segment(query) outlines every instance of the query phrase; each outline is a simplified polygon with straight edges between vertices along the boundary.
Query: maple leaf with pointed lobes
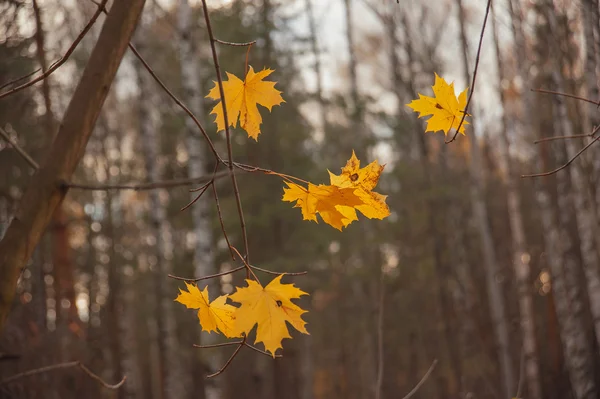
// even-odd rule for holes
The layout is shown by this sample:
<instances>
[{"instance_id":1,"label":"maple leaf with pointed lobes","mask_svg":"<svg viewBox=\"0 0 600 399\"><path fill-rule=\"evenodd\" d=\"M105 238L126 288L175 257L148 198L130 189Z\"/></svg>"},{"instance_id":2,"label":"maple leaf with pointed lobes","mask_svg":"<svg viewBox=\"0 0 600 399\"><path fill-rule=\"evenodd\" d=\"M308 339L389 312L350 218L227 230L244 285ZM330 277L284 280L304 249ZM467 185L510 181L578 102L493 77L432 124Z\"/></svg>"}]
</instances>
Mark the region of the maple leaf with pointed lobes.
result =
<instances>
[{"instance_id":1,"label":"maple leaf with pointed lobes","mask_svg":"<svg viewBox=\"0 0 600 399\"><path fill-rule=\"evenodd\" d=\"M363 204L357 205L354 207L368 218L382 219L390 215L390 211L385 201L387 196L372 191L376 186L378 182L385 165L380 165L376 159L364 168L360 168L360 161L353 151L351 157L343 168L340 176L336 175L329 171L330 179L330 183L335 186L342 188L353 188L356 196L362 200Z\"/></svg>"},{"instance_id":2,"label":"maple leaf with pointed lobes","mask_svg":"<svg viewBox=\"0 0 600 399\"><path fill-rule=\"evenodd\" d=\"M225 303L227 299L227 295L221 295L210 303L207 286L201 292L196 285L186 283L188 292L180 289L180 293L175 301L182 303L188 308L195 309L199 309L198 314L199 321L203 331L211 332L214 331L219 331L229 338L239 337L242 334L235 329L235 320L233 316L236 309L234 306Z\"/></svg>"},{"instance_id":3,"label":"maple leaf with pointed lobes","mask_svg":"<svg viewBox=\"0 0 600 399\"><path fill-rule=\"evenodd\" d=\"M454 89L454 83L448 83L436 73L434 86L432 86L435 97L430 97L419 94L419 98L406 105L419 113L419 118L430 115L433 115L427 121L426 131L436 132L442 130L446 136L451 129L458 129L461 120L467 103L467 87L457 98ZM460 128L459 132L464 135L465 133L465 125L470 124L465 120Z\"/></svg>"},{"instance_id":4,"label":"maple leaf with pointed lobes","mask_svg":"<svg viewBox=\"0 0 600 399\"><path fill-rule=\"evenodd\" d=\"M255 343L263 342L266 350L274 357L277 349L282 348L281 341L285 338L291 338L286 322L302 333L309 334L305 327L306 323L300 316L307 312L295 304L291 300L307 294L292 284L281 284L281 274L270 282L266 287L262 287L260 283L252 280L246 280L248 287L236 287L236 292L228 296L231 300L241 304L235 314L236 328L247 335L258 323Z\"/></svg>"},{"instance_id":5,"label":"maple leaf with pointed lobes","mask_svg":"<svg viewBox=\"0 0 600 399\"><path fill-rule=\"evenodd\" d=\"M231 73L227 72L228 80L223 82L223 88L225 97L229 126L237 127L238 116L239 118L240 127L246 131L250 137L258 141L258 136L261 132L260 127L262 119L257 106L258 103L271 111L272 107L285 102L281 96L281 92L274 88L276 82L262 80L270 75L275 70L268 69L264 69L256 74L250 65L245 80L243 81ZM225 125L222 105L221 101L212 109L211 113L216 115L217 130L221 131L225 129ZM217 82L213 82L216 84L206 97L216 100L222 100Z\"/></svg>"},{"instance_id":6,"label":"maple leaf with pointed lobes","mask_svg":"<svg viewBox=\"0 0 600 399\"><path fill-rule=\"evenodd\" d=\"M318 223L316 215L319 214L324 222L341 231L346 226L358 219L354 207L364 203L360 198L356 196L353 188L341 188L336 186L326 185L316 185L309 183L307 189L297 184L285 181L289 188L284 188L284 194L282 200L292 202L297 201L295 206L302 209L303 220L311 220Z\"/></svg>"}]
</instances>

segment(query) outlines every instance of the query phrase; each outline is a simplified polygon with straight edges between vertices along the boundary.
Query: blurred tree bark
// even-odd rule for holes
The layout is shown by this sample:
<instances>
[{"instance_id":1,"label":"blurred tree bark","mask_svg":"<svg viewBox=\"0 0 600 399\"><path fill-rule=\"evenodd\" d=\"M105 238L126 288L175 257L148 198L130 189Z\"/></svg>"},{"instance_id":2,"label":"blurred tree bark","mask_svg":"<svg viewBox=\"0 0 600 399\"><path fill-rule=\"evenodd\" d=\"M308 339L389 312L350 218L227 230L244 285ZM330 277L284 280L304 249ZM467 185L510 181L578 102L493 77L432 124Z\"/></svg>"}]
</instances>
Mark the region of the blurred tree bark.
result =
<instances>
[{"instance_id":1,"label":"blurred tree bark","mask_svg":"<svg viewBox=\"0 0 600 399\"><path fill-rule=\"evenodd\" d=\"M197 22L192 19L193 13L188 0L180 0L178 11L178 45L181 73L181 84L183 91L183 100L204 125L205 111L202 100L203 91L200 80L201 70L199 56ZM218 273L213 247L214 241L211 225L210 193L206 193L203 198L195 203L187 212L191 212L195 245L194 250L193 273L197 278ZM192 119L185 116L185 132L184 136L187 144L188 159L188 177L193 177L209 174L207 151L203 143L203 139ZM192 370L199 370L203 373L215 373L222 365L223 360L219 349L208 350L188 351L184 352L188 362L200 363L193 366ZM220 379L206 380L202 378L194 378L198 371L189 374L195 381L199 381L197 388L204 389L204 394L207 399L216 399L221 397ZM191 319L194 326L187 324L190 329L197 331L196 337L200 338L199 343L203 345L217 344L218 338L217 334L202 333L196 320ZM221 285L219 279L206 280L211 298L215 298L221 294ZM198 193L193 191L190 196L191 201L195 199Z\"/></svg>"},{"instance_id":2,"label":"blurred tree bark","mask_svg":"<svg viewBox=\"0 0 600 399\"><path fill-rule=\"evenodd\" d=\"M541 399L541 384L539 374L539 360L537 354L537 342L535 332L535 315L533 306L532 289L530 270L530 255L526 250L527 246L523 219L521 211L521 200L518 185L518 176L513 167L510 152L510 141L509 136L515 138L516 134L515 124L508 118L505 108L503 107L501 120L500 157L503 167L506 181L507 199L513 254L513 264L516 278L522 340L522 346L525 376L528 396L534 399ZM500 95L501 104L506 105L505 95L502 85L506 77L500 47L496 15L492 2L491 16L492 30L496 56L498 76L498 88Z\"/></svg>"},{"instance_id":3,"label":"blurred tree bark","mask_svg":"<svg viewBox=\"0 0 600 399\"><path fill-rule=\"evenodd\" d=\"M515 381L515 375L511 358L508 324L501 284L497 282L497 277L503 274L498 264L489 223L487 205L483 196L484 182L482 175L481 155L474 121L471 121L470 151L471 149L470 169L471 181L470 193L474 216L481 241L484 267L486 276L486 285L488 289L490 312L498 346L497 351L503 381L502 385L504 397L511 397L516 388ZM465 82L470 83L471 77L469 70L468 45L466 29L466 15L462 0L457 0L460 37L462 59Z\"/></svg>"}]
</instances>

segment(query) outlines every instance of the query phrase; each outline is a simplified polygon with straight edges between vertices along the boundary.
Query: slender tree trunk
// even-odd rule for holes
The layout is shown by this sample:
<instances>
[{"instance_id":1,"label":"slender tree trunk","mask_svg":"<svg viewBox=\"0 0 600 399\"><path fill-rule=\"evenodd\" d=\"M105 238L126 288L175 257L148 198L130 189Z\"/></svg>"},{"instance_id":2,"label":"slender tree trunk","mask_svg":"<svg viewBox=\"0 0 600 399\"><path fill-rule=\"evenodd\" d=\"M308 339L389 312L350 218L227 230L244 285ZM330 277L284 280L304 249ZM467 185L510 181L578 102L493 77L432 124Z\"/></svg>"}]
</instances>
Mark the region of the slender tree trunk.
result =
<instances>
[{"instance_id":1,"label":"slender tree trunk","mask_svg":"<svg viewBox=\"0 0 600 399\"><path fill-rule=\"evenodd\" d=\"M572 217L574 213L575 218L569 217L570 223L576 219L581 254L583 258L583 268L586 279L591 311L594 323L594 328L597 341L600 347L600 268L597 249L595 245L596 239L600 233L595 213L592 209L596 206L580 169L580 163L575 163L568 168L569 176L558 174L559 188L563 179L567 180L570 175L572 189L564 193L565 201L571 204L569 209L561 209L561 214L565 212ZM574 131L564 98L560 96L554 96L554 105L556 110L554 135L573 135ZM558 71L562 70L561 54L559 54L552 40L549 46L555 66L551 74L551 79L556 90L562 92L565 87L563 75ZM548 2L546 16L552 32L558 32L556 17L556 11L553 7L553 3ZM574 157L578 150L573 140L564 140L568 158Z\"/></svg>"},{"instance_id":2,"label":"slender tree trunk","mask_svg":"<svg viewBox=\"0 0 600 399\"><path fill-rule=\"evenodd\" d=\"M327 104L324 97L322 67L319 47L318 42L318 33L313 9L312 2L314 0L305 0L305 5L309 28L309 37L311 49L314 57L314 69L316 80L316 90L315 94L319 110L320 126L324 134L326 135L328 122L327 119Z\"/></svg>"},{"instance_id":3,"label":"slender tree trunk","mask_svg":"<svg viewBox=\"0 0 600 399\"><path fill-rule=\"evenodd\" d=\"M586 326L581 313L581 295L576 267L573 267L573 258L568 247L572 241L569 233L562 233L559 229L559 222L555 216L561 211L552 204L550 184L552 177L544 180L536 179L534 183L536 187L536 199L540 210L544 235L545 252L552 278L552 290L569 378L577 398L590 397L595 396L596 390L591 372L591 354L585 332ZM519 0L509 0L509 11L511 19L517 58L523 61L518 63L518 72L524 82L530 81L526 42L522 27L523 21ZM521 94L524 118L523 123L524 130L531 130L535 128L532 117L535 112L533 108L534 100L528 90L523 90ZM539 147L539 154L537 164L538 170L549 170L545 147ZM563 222L569 223L569 213L562 215Z\"/></svg>"},{"instance_id":4,"label":"slender tree trunk","mask_svg":"<svg viewBox=\"0 0 600 399\"><path fill-rule=\"evenodd\" d=\"M506 112L503 110L501 122L501 147L500 156L506 176L507 200L513 252L513 264L516 277L522 339L522 345L525 375L528 393L528 397L535 399L541 399L541 386L539 368L539 361L536 348L537 344L535 332L535 323L532 294L532 288L529 263L530 257L526 250L527 247L521 210L521 201L518 186L518 177L512 166L510 154L510 144L509 135L515 137L516 133L515 126L507 117ZM497 63L498 77L499 84L505 79L504 67L501 54L494 10L492 5L492 13L491 18ZM499 85L501 103L506 104L503 89Z\"/></svg>"},{"instance_id":5,"label":"slender tree trunk","mask_svg":"<svg viewBox=\"0 0 600 399\"><path fill-rule=\"evenodd\" d=\"M472 120L471 129L473 133L470 138L471 160L470 159L471 188L470 195L478 231L481 239L483 260L486 276L486 282L489 298L490 311L497 342L497 350L503 382L502 386L504 397L510 397L514 394L516 388L510 350L509 333L504 300L500 284L496 282L496 278L502 271L498 264L492 239L488 216L488 212L483 193L484 182L482 176L481 155L476 132L475 125ZM465 82L470 82L468 55L468 45L466 33L465 11L462 0L457 0L462 58Z\"/></svg>"},{"instance_id":6,"label":"slender tree trunk","mask_svg":"<svg viewBox=\"0 0 600 399\"><path fill-rule=\"evenodd\" d=\"M173 293L168 291L168 280L167 276L171 270L171 266L167 252L168 243L167 239L170 235L166 214L166 209L161 200L161 190L153 190L149 193L150 209L150 231L154 238L154 242L149 251L152 260L151 268L154 281L156 314L157 339L159 364L160 383L163 399L182 397L183 388L178 381L181 375L178 361L179 350L175 336L175 326L173 312ZM148 177L152 182L162 179L162 161L160 155L160 138L157 127L157 117L153 104L153 82L151 76L138 64L139 68L138 72L140 96L139 105L140 137L143 146L142 150ZM142 30L138 37L138 49L143 55L145 44Z\"/></svg>"},{"instance_id":7,"label":"slender tree trunk","mask_svg":"<svg viewBox=\"0 0 600 399\"><path fill-rule=\"evenodd\" d=\"M201 121L205 112L202 101L202 90L200 80L200 71L199 50L195 44L199 42L197 36L196 24L192 22L192 12L188 0L180 0L178 16L179 49L183 94L184 101ZM201 277L218 273L213 249L214 241L211 226L210 202L205 197L195 203L188 212L191 212L195 242L193 272L196 277ZM185 135L189 157L188 166L188 173L189 177L204 175L210 172L207 168L207 153L200 133L192 120L185 117ZM222 365L222 353L218 350L196 351L189 354L195 357L201 356L203 360L201 370L211 373L216 372ZM218 379L204 383L204 391L206 399L215 399L221 397L221 390ZM201 333L200 329L196 326L202 345L210 345L217 342L219 337L215 334ZM221 294L220 279L209 279L208 284L211 298L215 298ZM189 197L191 201L199 194L195 192Z\"/></svg>"}]
</instances>

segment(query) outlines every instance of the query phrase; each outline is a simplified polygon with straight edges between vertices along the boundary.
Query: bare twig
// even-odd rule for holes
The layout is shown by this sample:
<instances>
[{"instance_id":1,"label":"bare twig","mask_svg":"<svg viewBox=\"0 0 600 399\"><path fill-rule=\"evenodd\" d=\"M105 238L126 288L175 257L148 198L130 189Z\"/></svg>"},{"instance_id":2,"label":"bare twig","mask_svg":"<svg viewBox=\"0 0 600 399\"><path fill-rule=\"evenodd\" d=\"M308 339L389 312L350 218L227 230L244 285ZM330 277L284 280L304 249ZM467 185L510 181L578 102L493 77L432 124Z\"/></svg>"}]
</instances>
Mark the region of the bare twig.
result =
<instances>
[{"instance_id":1,"label":"bare twig","mask_svg":"<svg viewBox=\"0 0 600 399\"><path fill-rule=\"evenodd\" d=\"M542 177L549 176L554 174L564 169L570 165L574 161L584 152L595 143L600 140L600 136L598 136L585 146L577 153L572 157L563 165L551 171L542 173L522 175L521 178ZM600 125L598 125L590 135L591 136L596 135L594 134L600 130Z\"/></svg>"},{"instance_id":2,"label":"bare twig","mask_svg":"<svg viewBox=\"0 0 600 399\"><path fill-rule=\"evenodd\" d=\"M592 135L590 134L580 134L576 135L558 136L556 136L548 137L539 139L534 141L534 144L538 144L542 142L546 142L551 141L566 139L572 139L579 138L592 137Z\"/></svg>"},{"instance_id":3,"label":"bare twig","mask_svg":"<svg viewBox=\"0 0 600 399\"><path fill-rule=\"evenodd\" d=\"M242 341L234 341L222 343L207 345L201 345L193 344L193 347L201 349L205 349L221 347L227 346L238 345L243 345L245 344L244 340L240 340Z\"/></svg>"},{"instance_id":4,"label":"bare twig","mask_svg":"<svg viewBox=\"0 0 600 399\"><path fill-rule=\"evenodd\" d=\"M8 81L0 86L0 91L8 86L18 83L20 81L28 78L40 71L43 68L38 68L27 74Z\"/></svg>"},{"instance_id":5,"label":"bare twig","mask_svg":"<svg viewBox=\"0 0 600 399\"><path fill-rule=\"evenodd\" d=\"M231 46L242 47L255 45L254 44L258 41L254 40L249 42L241 43L231 42L223 41L218 39L214 39L215 42L225 45Z\"/></svg>"},{"instance_id":6,"label":"bare twig","mask_svg":"<svg viewBox=\"0 0 600 399\"><path fill-rule=\"evenodd\" d=\"M187 186L201 183L212 178L212 175L204 175L196 177L190 178L164 180L156 181L152 182L138 183L106 184L96 184L72 183L66 182L62 184L62 187L74 189L102 191L113 190L125 190L144 191L148 190L170 188L182 186ZM227 176L228 172L220 172L215 175L215 179Z\"/></svg>"},{"instance_id":7,"label":"bare twig","mask_svg":"<svg viewBox=\"0 0 600 399\"><path fill-rule=\"evenodd\" d=\"M95 380L107 389L117 389L121 387L126 380L126 376L123 377L121 381L115 384L109 384L96 374L94 373L79 361L73 361L71 362L61 363L43 367L19 373L10 377L0 380L0 386L10 383L23 378L60 369L63 369L76 367L80 369L91 378Z\"/></svg>"},{"instance_id":8,"label":"bare twig","mask_svg":"<svg viewBox=\"0 0 600 399\"><path fill-rule=\"evenodd\" d=\"M412 397L420 388L426 381L432 373L439 360L435 359L430 367L426 373L415 387L406 395L401 399L408 399Z\"/></svg>"},{"instance_id":9,"label":"bare twig","mask_svg":"<svg viewBox=\"0 0 600 399\"><path fill-rule=\"evenodd\" d=\"M251 268L268 274L277 275L284 275L295 276L306 275L308 271L296 272L278 272L272 271L255 266L251 265L250 266Z\"/></svg>"},{"instance_id":10,"label":"bare twig","mask_svg":"<svg viewBox=\"0 0 600 399\"><path fill-rule=\"evenodd\" d=\"M521 351L519 370L519 378L517 386L517 391L515 397L516 399L521 398L522 388L523 388L524 376L525 353L525 349L523 347Z\"/></svg>"},{"instance_id":11,"label":"bare twig","mask_svg":"<svg viewBox=\"0 0 600 399\"><path fill-rule=\"evenodd\" d=\"M486 10L482 27L479 40L472 80L471 87L471 91L468 98L461 120L453 136L449 141L445 141L446 144L453 142L456 138L460 131L468 112L468 108L470 104L475 91L476 80L477 76L483 40L488 18L490 12L491 4L491 0L488 0L487 3Z\"/></svg>"},{"instance_id":12,"label":"bare twig","mask_svg":"<svg viewBox=\"0 0 600 399\"><path fill-rule=\"evenodd\" d=\"M541 89L531 89L531 91L546 94L556 95L571 98L582 101L590 103L595 105L600 106L600 101L595 101L579 96L567 93L564 93L556 91Z\"/></svg>"},{"instance_id":13,"label":"bare twig","mask_svg":"<svg viewBox=\"0 0 600 399\"><path fill-rule=\"evenodd\" d=\"M174 279L184 281L189 281L198 282L198 281L210 279L218 277L225 275L231 274L240 270L242 270L246 268L245 266L241 266L227 271L218 273L216 274L205 276L197 278L187 278L176 276L168 273L168 277Z\"/></svg>"},{"instance_id":14,"label":"bare twig","mask_svg":"<svg viewBox=\"0 0 600 399\"><path fill-rule=\"evenodd\" d=\"M94 24L105 6L108 0L102 0L101 4L87 24L61 58L50 66L47 71L44 72L30 81L0 94L0 99L29 87L40 81L41 81L49 76L67 61L70 56L84 37Z\"/></svg>"},{"instance_id":15,"label":"bare twig","mask_svg":"<svg viewBox=\"0 0 600 399\"><path fill-rule=\"evenodd\" d=\"M279 358L283 356L278 354L272 355L267 352L255 347L251 345L246 342L245 344L243 345L257 352L272 358L274 358L272 357Z\"/></svg>"},{"instance_id":16,"label":"bare twig","mask_svg":"<svg viewBox=\"0 0 600 399\"><path fill-rule=\"evenodd\" d=\"M219 375L220 374L229 366L240 350L245 344L246 339L245 337L241 344L240 343L236 349L224 365L216 372L205 377L208 378L212 378Z\"/></svg>"},{"instance_id":17,"label":"bare twig","mask_svg":"<svg viewBox=\"0 0 600 399\"><path fill-rule=\"evenodd\" d=\"M0 127L0 136L14 148L17 152L34 170L38 170L39 166L36 161L34 161L32 157L18 145L2 127Z\"/></svg>"},{"instance_id":18,"label":"bare twig","mask_svg":"<svg viewBox=\"0 0 600 399\"><path fill-rule=\"evenodd\" d=\"M218 217L222 232L227 244L231 254L232 260L235 260L235 255L232 249L233 248L230 241L225 229L224 221L222 215L219 198L217 190L216 185L212 185L214 200L215 198L215 203Z\"/></svg>"},{"instance_id":19,"label":"bare twig","mask_svg":"<svg viewBox=\"0 0 600 399\"><path fill-rule=\"evenodd\" d=\"M198 119L193 113L177 96L170 90L167 87L157 75L137 50L133 44L129 41L128 46L130 49L157 83L178 106L192 119L201 132L208 144L213 154L218 161L222 163L223 160L218 153L212 141ZM95 4L96 4L101 12L108 13L105 6L106 0L101 4L94 0L90 0Z\"/></svg>"},{"instance_id":20,"label":"bare twig","mask_svg":"<svg viewBox=\"0 0 600 399\"><path fill-rule=\"evenodd\" d=\"M217 51L216 51L214 34L212 28L206 0L202 0L203 11L209 37L214 66L217 77L217 84L218 84L224 121L228 155L228 167L231 178L241 227L242 237L244 244L246 262L250 262L249 253L249 248L244 216L242 208L241 199L233 165L233 159L231 137L225 96L222 78ZM251 271L248 267L249 273Z\"/></svg>"}]
</instances>

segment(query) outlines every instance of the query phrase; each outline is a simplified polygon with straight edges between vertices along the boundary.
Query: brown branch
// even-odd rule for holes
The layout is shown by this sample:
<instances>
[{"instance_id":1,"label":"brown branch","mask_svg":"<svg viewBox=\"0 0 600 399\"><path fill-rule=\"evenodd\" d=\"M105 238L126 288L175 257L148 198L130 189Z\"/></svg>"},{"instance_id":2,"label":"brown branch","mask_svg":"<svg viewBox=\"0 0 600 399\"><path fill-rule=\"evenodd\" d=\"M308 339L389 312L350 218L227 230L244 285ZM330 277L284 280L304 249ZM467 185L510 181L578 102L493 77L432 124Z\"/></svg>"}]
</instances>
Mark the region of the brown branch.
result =
<instances>
[{"instance_id":1,"label":"brown branch","mask_svg":"<svg viewBox=\"0 0 600 399\"><path fill-rule=\"evenodd\" d=\"M128 0L114 3L102 27L100 34L66 110L57 134L40 169L31 179L20 202L14 217L0 243L0 332L3 328L15 295L19 275L40 240L50 221L54 212L62 202L68 190L59 187L60 180L71 178L84 153L97 119L127 47L128 42L135 28L145 0Z\"/></svg>"},{"instance_id":2,"label":"brown branch","mask_svg":"<svg viewBox=\"0 0 600 399\"><path fill-rule=\"evenodd\" d=\"M198 177L155 181L154 182L136 183L108 184L97 184L71 183L65 182L61 184L61 187L66 188L86 190L104 191L111 190L125 190L144 191L148 190L170 188L182 186L186 186L201 183L212 178L208 175L196 176ZM227 176L228 172L220 172L215 175L215 179Z\"/></svg>"},{"instance_id":3,"label":"brown branch","mask_svg":"<svg viewBox=\"0 0 600 399\"><path fill-rule=\"evenodd\" d=\"M99 7L87 24L61 58L50 66L47 71L45 71L40 75L30 81L0 94L0 99L29 87L51 75L55 71L66 62L75 49L94 24L102 11ZM101 6L104 7L108 0L102 0Z\"/></svg>"},{"instance_id":4,"label":"brown branch","mask_svg":"<svg viewBox=\"0 0 600 399\"><path fill-rule=\"evenodd\" d=\"M212 186L215 203L217 209L217 213L222 232L227 244L231 254L232 260L235 260L235 255L232 249L233 248L229 239L228 235L227 235L221 210L220 203L216 186L213 184Z\"/></svg>"},{"instance_id":5,"label":"brown branch","mask_svg":"<svg viewBox=\"0 0 600 399\"><path fill-rule=\"evenodd\" d=\"M40 71L42 70L42 68L38 68L27 74L8 81L0 86L0 91L8 86L18 83L20 81L28 78Z\"/></svg>"},{"instance_id":6,"label":"brown branch","mask_svg":"<svg viewBox=\"0 0 600 399\"><path fill-rule=\"evenodd\" d=\"M127 377L123 376L122 380L115 384L109 384L96 374L94 373L79 361L72 361L43 367L23 372L4 379L0 381L0 386L10 383L23 378L51 371L76 367L80 369L91 378L97 381L101 385L106 388L115 390L121 387L125 382Z\"/></svg>"},{"instance_id":7,"label":"brown branch","mask_svg":"<svg viewBox=\"0 0 600 399\"><path fill-rule=\"evenodd\" d=\"M239 47L251 46L255 44L258 41L254 40L249 42L241 43L231 42L223 41L218 39L214 39L215 42L225 45Z\"/></svg>"},{"instance_id":8,"label":"brown branch","mask_svg":"<svg viewBox=\"0 0 600 399\"><path fill-rule=\"evenodd\" d=\"M217 84L219 88L225 128L228 156L228 168L231 178L241 227L242 237L244 244L246 262L250 262L249 253L249 246L241 200L233 163L233 159L230 128L229 126L228 113L226 107L226 101L218 56L215 45L216 41L214 37L207 5L206 0L202 0L204 16L208 32L215 71L217 76ZM248 272L252 271L248 267ZM248 278L250 273L247 273Z\"/></svg>"},{"instance_id":9,"label":"brown branch","mask_svg":"<svg viewBox=\"0 0 600 399\"><path fill-rule=\"evenodd\" d=\"M543 177L552 175L566 168L584 152L595 143L600 140L600 136L598 136L584 147L576 154L563 165L551 171L542 173L523 175L520 177L522 178ZM597 131L599 128L594 129Z\"/></svg>"},{"instance_id":10,"label":"brown branch","mask_svg":"<svg viewBox=\"0 0 600 399\"><path fill-rule=\"evenodd\" d=\"M193 344L193 347L201 349L205 349L221 347L235 345L243 345L245 344L244 340L240 340L242 341L236 341L207 345L201 345Z\"/></svg>"},{"instance_id":11,"label":"brown branch","mask_svg":"<svg viewBox=\"0 0 600 399\"><path fill-rule=\"evenodd\" d=\"M268 274L277 275L283 275L296 276L305 275L309 272L306 271L298 272L278 272L272 271L255 266L251 265L250 266L251 268Z\"/></svg>"},{"instance_id":12,"label":"brown branch","mask_svg":"<svg viewBox=\"0 0 600 399\"><path fill-rule=\"evenodd\" d=\"M245 346L257 352L267 356L271 358L278 358L282 357L282 355L274 354L275 355L270 354L267 352L253 346L245 342L244 345Z\"/></svg>"},{"instance_id":13,"label":"brown branch","mask_svg":"<svg viewBox=\"0 0 600 399\"><path fill-rule=\"evenodd\" d=\"M39 166L36 161L34 161L32 157L18 145L2 127L0 127L0 137L1 137L12 146L19 155L35 170L39 170Z\"/></svg>"},{"instance_id":14,"label":"brown branch","mask_svg":"<svg viewBox=\"0 0 600 399\"><path fill-rule=\"evenodd\" d=\"M245 266L241 266L236 268L223 272L211 275L201 277L197 278L187 278L176 276L168 273L168 277L171 278L178 280L185 281L191 281L195 282L203 280L210 279L218 277L225 275L231 274L235 272L240 270L245 269Z\"/></svg>"},{"instance_id":15,"label":"brown branch","mask_svg":"<svg viewBox=\"0 0 600 399\"><path fill-rule=\"evenodd\" d=\"M538 144L542 142L546 142L551 141L566 139L572 139L579 138L592 137L592 134L580 134L576 135L557 136L542 138L534 141L534 144Z\"/></svg>"},{"instance_id":16,"label":"brown branch","mask_svg":"<svg viewBox=\"0 0 600 399\"><path fill-rule=\"evenodd\" d=\"M439 360L435 359L434 360L430 367L426 373L413 389L406 395L401 399L408 399L412 397L420 388L426 381L432 373Z\"/></svg>"},{"instance_id":17,"label":"brown branch","mask_svg":"<svg viewBox=\"0 0 600 399\"><path fill-rule=\"evenodd\" d=\"M600 101L595 101L582 97L576 95L549 90L541 89L530 89L531 91L546 94L556 95L571 98L582 101L590 103L595 105L600 106Z\"/></svg>"},{"instance_id":18,"label":"brown branch","mask_svg":"<svg viewBox=\"0 0 600 399\"><path fill-rule=\"evenodd\" d=\"M127 44L134 54L140 61L143 65L146 70L150 73L153 78L159 85L176 104L192 119L201 132L208 144L212 152L215 157L219 162L223 162L223 160L218 153L212 141L203 127L197 118L189 108L180 100L175 95L162 81L156 74L153 70L133 45L132 43Z\"/></svg>"},{"instance_id":19,"label":"brown branch","mask_svg":"<svg viewBox=\"0 0 600 399\"><path fill-rule=\"evenodd\" d=\"M245 346L246 337L244 337L244 338L230 357L224 365L216 372L205 377L208 378L212 378L217 376L225 371L226 368L230 365L233 360L237 355L241 348Z\"/></svg>"},{"instance_id":20,"label":"brown branch","mask_svg":"<svg viewBox=\"0 0 600 399\"><path fill-rule=\"evenodd\" d=\"M459 133L461 128L468 113L468 108L470 104L475 91L475 87L478 70L479 66L480 56L484 35L486 28L488 18L490 11L492 1L488 0L487 3L486 10L482 27L479 40L472 80L471 87L471 91L468 98L461 120L457 128L453 137L449 141L445 141L446 145L454 141Z\"/></svg>"},{"instance_id":21,"label":"brown branch","mask_svg":"<svg viewBox=\"0 0 600 399\"><path fill-rule=\"evenodd\" d=\"M167 87L154 71L137 50L133 44L129 41L128 46L134 54L157 83L178 106L192 119L201 132L208 144L213 154L218 161L222 163L223 160L218 153L212 141L194 113L169 89ZM106 0L101 4L94 0L90 0L95 4L96 4L101 12L107 13L107 10L105 6Z\"/></svg>"}]
</instances>

